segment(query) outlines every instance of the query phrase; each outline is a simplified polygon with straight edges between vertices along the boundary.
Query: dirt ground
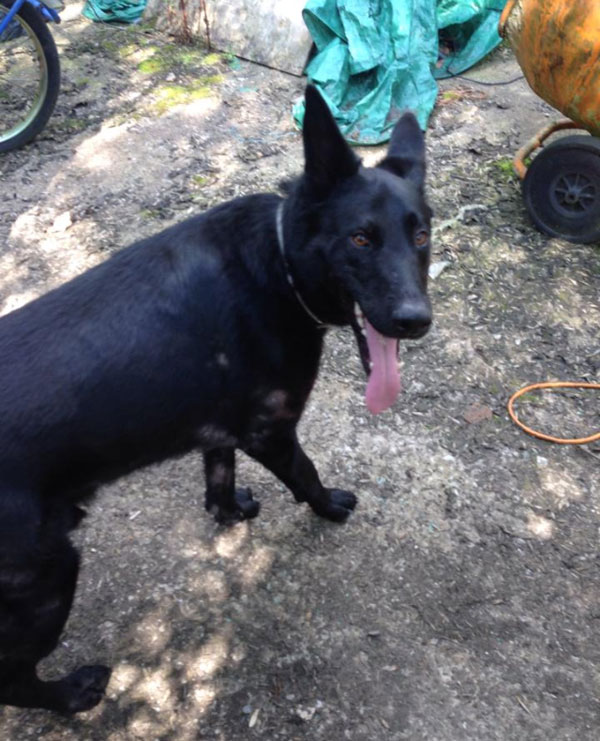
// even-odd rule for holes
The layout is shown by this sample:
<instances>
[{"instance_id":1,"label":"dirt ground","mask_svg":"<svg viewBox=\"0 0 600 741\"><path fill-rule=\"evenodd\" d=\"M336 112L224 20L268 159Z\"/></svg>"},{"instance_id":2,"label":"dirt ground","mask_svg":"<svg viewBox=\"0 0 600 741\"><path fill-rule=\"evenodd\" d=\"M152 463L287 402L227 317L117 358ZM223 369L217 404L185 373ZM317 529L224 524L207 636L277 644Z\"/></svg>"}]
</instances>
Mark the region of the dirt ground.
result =
<instances>
[{"instance_id":1,"label":"dirt ground","mask_svg":"<svg viewBox=\"0 0 600 741\"><path fill-rule=\"evenodd\" d=\"M239 481L252 487L263 507L258 520L223 531L204 513L201 457L194 455L137 473L100 492L76 538L84 557L76 601L59 649L43 665L44 676L53 677L84 663L108 663L115 667L106 700L91 712L67 719L42 711L0 710L0 737L12 741L243 740L378 741L596 741L600 732L600 652L599 493L596 484L600 445L586 449L541 443L519 432L505 413L509 393L529 382L549 379L600 380L599 249L546 238L531 226L509 163L514 150L555 114L520 81L510 86L483 87L456 79L445 82L428 133L428 191L435 214L434 262L445 268L430 286L437 324L425 339L402 348L404 393L394 410L374 418L364 405L365 380L350 331L331 333L317 386L299 432L325 483L355 490L360 506L344 527L320 521L259 467L240 457ZM301 140L291 121L291 104L303 92L303 80L196 48L176 46L150 29L102 27L80 19L78 4L69 4L57 33L64 75L57 111L35 144L0 158L0 311L5 313L132 242L227 198L276 188L279 180L301 168ZM579 393L528 397L520 408L529 421L557 434L584 434L600 428L597 397ZM509 80L520 70L504 48L470 74L482 80ZM364 150L361 155L372 164L383 150Z\"/></svg>"}]
</instances>

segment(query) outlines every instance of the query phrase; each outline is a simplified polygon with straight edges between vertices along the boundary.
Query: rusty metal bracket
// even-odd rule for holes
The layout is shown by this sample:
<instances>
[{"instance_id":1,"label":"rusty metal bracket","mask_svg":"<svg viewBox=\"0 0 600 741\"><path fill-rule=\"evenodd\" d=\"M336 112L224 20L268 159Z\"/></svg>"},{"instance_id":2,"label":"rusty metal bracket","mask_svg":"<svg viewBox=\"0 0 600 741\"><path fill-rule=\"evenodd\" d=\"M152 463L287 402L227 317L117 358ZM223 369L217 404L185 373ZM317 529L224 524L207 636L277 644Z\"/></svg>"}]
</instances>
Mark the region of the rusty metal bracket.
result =
<instances>
[{"instance_id":1,"label":"rusty metal bracket","mask_svg":"<svg viewBox=\"0 0 600 741\"><path fill-rule=\"evenodd\" d=\"M543 146L544 141L552 134L558 131L568 129L578 129L582 128L569 119L562 119L546 126L533 137L522 147L518 150L513 161L514 170L520 179L524 179L527 171L527 166L524 160L536 149Z\"/></svg>"},{"instance_id":2,"label":"rusty metal bracket","mask_svg":"<svg viewBox=\"0 0 600 741\"><path fill-rule=\"evenodd\" d=\"M499 35L503 38L505 37L506 28L506 24L510 15L516 4L518 0L508 0L502 12L500 19L499 18L498 31Z\"/></svg>"}]
</instances>

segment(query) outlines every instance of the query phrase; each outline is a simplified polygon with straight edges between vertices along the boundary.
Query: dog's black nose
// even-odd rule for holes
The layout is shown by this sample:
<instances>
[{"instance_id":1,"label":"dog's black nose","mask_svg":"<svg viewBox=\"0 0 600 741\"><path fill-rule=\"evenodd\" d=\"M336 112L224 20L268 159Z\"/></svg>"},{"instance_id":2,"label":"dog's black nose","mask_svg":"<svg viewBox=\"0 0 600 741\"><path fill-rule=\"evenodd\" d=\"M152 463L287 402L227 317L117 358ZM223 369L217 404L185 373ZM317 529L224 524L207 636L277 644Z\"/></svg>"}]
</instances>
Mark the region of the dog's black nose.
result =
<instances>
[{"instance_id":1,"label":"dog's black nose","mask_svg":"<svg viewBox=\"0 0 600 741\"><path fill-rule=\"evenodd\" d=\"M432 315L430 306L424 301L403 302L393 313L392 317L397 335L401 337L417 338L423 336L428 330L432 322Z\"/></svg>"}]
</instances>

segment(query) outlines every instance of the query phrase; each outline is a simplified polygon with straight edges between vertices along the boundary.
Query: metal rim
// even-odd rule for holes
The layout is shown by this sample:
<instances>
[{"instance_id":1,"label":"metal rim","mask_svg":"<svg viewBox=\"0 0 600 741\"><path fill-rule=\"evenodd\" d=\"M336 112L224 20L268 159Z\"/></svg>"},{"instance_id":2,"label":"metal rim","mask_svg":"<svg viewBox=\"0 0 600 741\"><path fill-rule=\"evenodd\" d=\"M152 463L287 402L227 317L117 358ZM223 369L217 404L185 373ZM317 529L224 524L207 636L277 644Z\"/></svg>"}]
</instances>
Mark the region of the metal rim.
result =
<instances>
[{"instance_id":1,"label":"metal rim","mask_svg":"<svg viewBox=\"0 0 600 741\"><path fill-rule=\"evenodd\" d=\"M525 204L533 222L542 232L574 243L583 244L600 242L600 138L587 135L567 136L550 144L537 155L528 169L523 184L523 193Z\"/></svg>"},{"instance_id":2,"label":"metal rim","mask_svg":"<svg viewBox=\"0 0 600 741\"><path fill-rule=\"evenodd\" d=\"M585 217L590 214L598 199L598 189L595 182L585 174L577 171L559 174L553 181L550 187L550 201L557 212L566 217Z\"/></svg>"},{"instance_id":3,"label":"metal rim","mask_svg":"<svg viewBox=\"0 0 600 741\"><path fill-rule=\"evenodd\" d=\"M47 94L48 84L48 68L43 49L40 41L37 36L31 28L21 16L17 15L13 19L21 25L28 37L33 43L40 71L40 79L37 92L32 101L30 109L25 118L20 121L11 128L4 132L0 131L0 143L8 140L17 136L27 129L37 117L44 103ZM8 10L0 5L0 15L6 15ZM0 45L0 54L2 48Z\"/></svg>"}]
</instances>

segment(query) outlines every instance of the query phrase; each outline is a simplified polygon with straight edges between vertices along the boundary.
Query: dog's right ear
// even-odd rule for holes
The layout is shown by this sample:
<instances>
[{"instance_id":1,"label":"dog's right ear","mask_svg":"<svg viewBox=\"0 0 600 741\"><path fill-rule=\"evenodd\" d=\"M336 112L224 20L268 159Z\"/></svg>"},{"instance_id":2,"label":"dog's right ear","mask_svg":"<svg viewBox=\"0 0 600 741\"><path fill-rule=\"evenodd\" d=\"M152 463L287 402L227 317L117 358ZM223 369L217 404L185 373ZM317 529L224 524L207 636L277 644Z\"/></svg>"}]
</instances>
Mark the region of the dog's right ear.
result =
<instances>
[{"instance_id":1,"label":"dog's right ear","mask_svg":"<svg viewBox=\"0 0 600 741\"><path fill-rule=\"evenodd\" d=\"M316 88L310 84L305 91L305 114L303 128L303 136L305 159L305 174L312 186L320 196L325 195L338 183L345 178L353 176L358 170L360 162L344 139L326 103Z\"/></svg>"}]
</instances>

